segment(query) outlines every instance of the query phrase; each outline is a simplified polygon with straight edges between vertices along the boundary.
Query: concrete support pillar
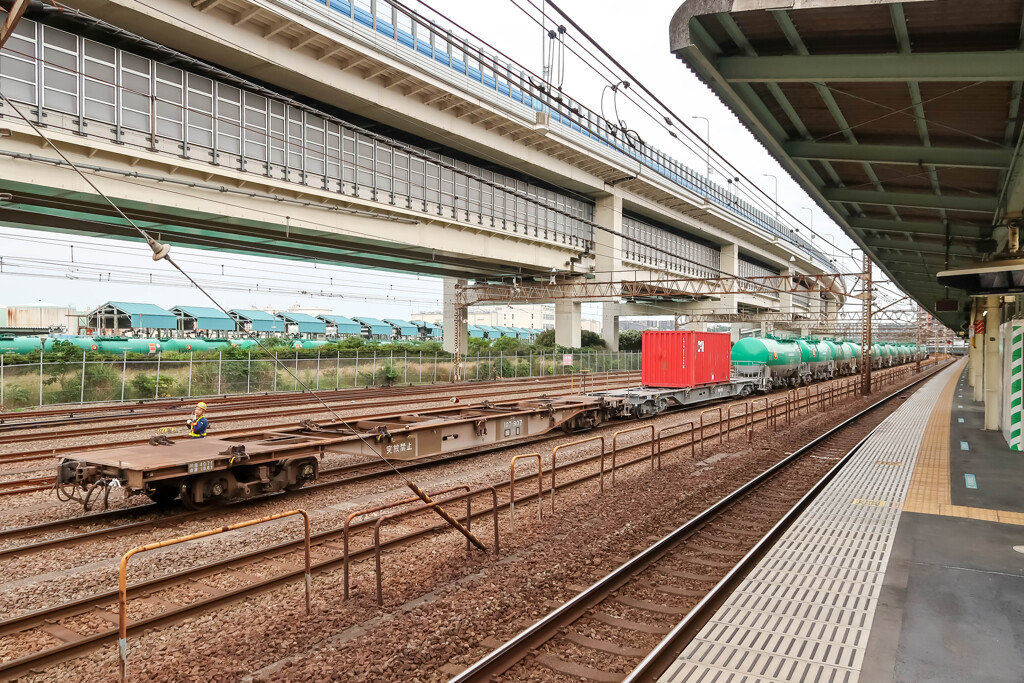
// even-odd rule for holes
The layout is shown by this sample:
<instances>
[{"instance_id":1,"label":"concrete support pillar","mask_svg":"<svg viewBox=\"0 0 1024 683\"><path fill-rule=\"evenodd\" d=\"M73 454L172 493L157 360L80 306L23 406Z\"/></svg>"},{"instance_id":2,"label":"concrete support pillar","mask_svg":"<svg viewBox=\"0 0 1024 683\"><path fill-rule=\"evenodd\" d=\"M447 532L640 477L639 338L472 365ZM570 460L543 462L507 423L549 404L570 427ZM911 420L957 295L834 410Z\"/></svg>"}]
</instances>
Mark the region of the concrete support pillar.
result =
<instances>
[{"instance_id":1,"label":"concrete support pillar","mask_svg":"<svg viewBox=\"0 0 1024 683\"><path fill-rule=\"evenodd\" d=\"M443 283L443 312L442 341L444 351L455 354L464 355L468 353L468 308L462 315L458 346L456 346L455 335L456 325L456 285L465 285L467 281L446 277Z\"/></svg>"},{"instance_id":2,"label":"concrete support pillar","mask_svg":"<svg viewBox=\"0 0 1024 683\"><path fill-rule=\"evenodd\" d=\"M566 299L555 301L555 340L557 345L570 348L581 348L581 302Z\"/></svg>"},{"instance_id":3,"label":"concrete support pillar","mask_svg":"<svg viewBox=\"0 0 1024 683\"><path fill-rule=\"evenodd\" d=\"M595 266L599 280L606 281L613 279L612 272L624 269L621 263L622 247L622 197L614 193L596 198L594 212L594 223L608 230L594 230L594 244Z\"/></svg>"},{"instance_id":4,"label":"concrete support pillar","mask_svg":"<svg viewBox=\"0 0 1024 683\"><path fill-rule=\"evenodd\" d=\"M606 343L608 350L614 352L619 350L619 305L606 302L602 304L602 336Z\"/></svg>"},{"instance_id":5,"label":"concrete support pillar","mask_svg":"<svg viewBox=\"0 0 1024 683\"><path fill-rule=\"evenodd\" d=\"M1002 366L1000 348L1001 303L999 296L988 296L986 303L985 327L984 372L984 402L985 430L999 430L999 424L1002 390Z\"/></svg>"},{"instance_id":6,"label":"concrete support pillar","mask_svg":"<svg viewBox=\"0 0 1024 683\"><path fill-rule=\"evenodd\" d=\"M782 314L794 314L794 306L793 295L785 287L781 287L782 290L779 294L779 309ZM792 269L786 269L780 270L780 275L784 276L788 283L788 278L792 277L794 273ZM788 324L775 325L774 328L788 329L792 326ZM773 329L773 334L779 330Z\"/></svg>"},{"instance_id":7,"label":"concrete support pillar","mask_svg":"<svg viewBox=\"0 0 1024 683\"><path fill-rule=\"evenodd\" d=\"M739 274L739 257L738 246L735 244L728 244L721 247L721 270L724 275L730 275L735 276ZM727 294L722 296L721 300L716 307L719 312L730 313L734 313L738 311L737 301L739 296L735 294Z\"/></svg>"},{"instance_id":8,"label":"concrete support pillar","mask_svg":"<svg viewBox=\"0 0 1024 683\"><path fill-rule=\"evenodd\" d=\"M730 332L731 341L734 345L741 337L741 333L745 326L749 326L749 323L744 324L742 323L732 323Z\"/></svg>"},{"instance_id":9,"label":"concrete support pillar","mask_svg":"<svg viewBox=\"0 0 1024 683\"><path fill-rule=\"evenodd\" d=\"M968 375L969 385L974 388L973 401L983 401L983 384L982 377L984 357L984 338L980 336L973 336L973 326L982 317L983 307L980 299L973 298L971 322L972 328L968 349L969 363L969 370Z\"/></svg>"}]
</instances>

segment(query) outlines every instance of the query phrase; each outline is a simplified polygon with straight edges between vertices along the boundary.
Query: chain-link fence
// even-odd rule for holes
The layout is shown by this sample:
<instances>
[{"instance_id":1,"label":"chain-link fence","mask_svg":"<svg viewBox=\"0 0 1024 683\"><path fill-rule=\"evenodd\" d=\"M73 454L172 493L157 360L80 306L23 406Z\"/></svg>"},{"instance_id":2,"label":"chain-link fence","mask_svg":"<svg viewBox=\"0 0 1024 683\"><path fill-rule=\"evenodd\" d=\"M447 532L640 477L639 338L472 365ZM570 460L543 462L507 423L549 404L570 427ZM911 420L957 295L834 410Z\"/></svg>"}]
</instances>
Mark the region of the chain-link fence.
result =
<instances>
[{"instance_id":1,"label":"chain-link fence","mask_svg":"<svg viewBox=\"0 0 1024 683\"><path fill-rule=\"evenodd\" d=\"M102 360L8 364L0 354L0 409L6 410L56 404L121 401L296 391L306 387L317 390L394 385L423 384L451 381L453 373L452 357L446 353L422 352L392 353L376 351L344 355L319 355L315 357L280 354L276 359L253 353L244 358L196 358L165 360L161 354L140 361L125 356ZM463 380L542 377L557 375L641 369L639 352L598 352L578 351L468 356L463 357Z\"/></svg>"}]
</instances>

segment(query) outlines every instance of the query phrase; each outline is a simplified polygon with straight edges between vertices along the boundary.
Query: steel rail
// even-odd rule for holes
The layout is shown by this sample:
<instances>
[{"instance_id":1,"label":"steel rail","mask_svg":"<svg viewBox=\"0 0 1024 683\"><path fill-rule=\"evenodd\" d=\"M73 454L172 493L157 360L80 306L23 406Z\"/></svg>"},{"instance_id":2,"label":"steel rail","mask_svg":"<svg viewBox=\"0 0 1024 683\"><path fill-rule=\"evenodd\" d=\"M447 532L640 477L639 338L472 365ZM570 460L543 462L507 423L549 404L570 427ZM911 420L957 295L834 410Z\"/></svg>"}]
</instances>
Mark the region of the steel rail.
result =
<instances>
[{"instance_id":1,"label":"steel rail","mask_svg":"<svg viewBox=\"0 0 1024 683\"><path fill-rule=\"evenodd\" d=\"M175 622L194 612L234 602L286 583L300 576L304 570L295 570L241 588L132 623L127 629L130 636L139 630ZM295 551L300 544L296 541L236 555L197 567L185 572L128 586L130 594L155 592L188 580L200 579L224 568L233 568L240 562L262 559ZM51 650L0 663L0 677L15 677L49 663L61 661L106 642L113 642L117 637L117 629L110 630L58 646ZM110 591L46 609L28 613L0 622L0 637L33 628L38 624L76 615L117 599L117 591ZM450 529L446 523L435 523L426 528L383 542L382 547L391 548ZM558 483L557 488L563 490L598 478L598 471ZM343 531L337 528L317 533L313 536L316 545L337 540ZM314 573L336 568L344 562L340 556L315 563L312 567ZM370 547L349 553L349 562L371 557L374 549ZM540 500L546 490L517 498L518 503ZM647 455L616 465L620 469L649 461ZM372 519L351 525L350 530L370 529L377 519ZM492 514L494 508L488 507L472 514L474 519ZM565 464L566 469L586 462L582 460ZM517 478L517 482L537 476L531 473ZM593 460L600 456L590 456L586 461ZM500 487L505 488L509 483L501 483Z\"/></svg>"},{"instance_id":2,"label":"steel rail","mask_svg":"<svg viewBox=\"0 0 1024 683\"><path fill-rule=\"evenodd\" d=\"M60 416L57 420L72 422L88 419L125 419L144 414L159 414L155 412L142 413L139 408L164 410L181 408L186 410L196 401L205 401L213 408L219 408L250 404L261 405L272 404L289 405L295 402L309 402L311 392L299 390L283 392L266 392L246 394L220 394L209 396L174 397L155 399L134 399L128 403L76 404L61 404L55 407L32 407L12 415L0 416L0 431L6 431L9 425L19 425L29 428L38 423L38 418ZM535 384L537 380L542 382L567 380L573 375L549 375L542 377L507 378L499 380L472 380L442 384L432 383L396 385L388 388L374 386L330 389L321 390L321 394L337 398L359 399L388 396L403 388L412 389L418 393L443 393L455 390L483 388L495 386L507 387L512 384ZM640 370L609 370L599 374L637 374ZM106 412L101 415L90 414ZM113 414L109 411L120 411Z\"/></svg>"},{"instance_id":3,"label":"steel rail","mask_svg":"<svg viewBox=\"0 0 1024 683\"><path fill-rule=\"evenodd\" d=\"M69 519L55 520L25 527L0 530L0 539L28 535L34 535L74 524L84 524L131 515L145 514L160 509L155 503L89 514ZM212 510L202 510L162 518L158 520L150 520L110 527L94 532L44 541L34 544L0 550L0 557L15 551L28 551L36 547L42 548L62 541L83 538L104 533L113 533L122 529L137 528L166 521L176 521L199 514L211 514ZM549 433L532 439L525 439L510 445L502 444L416 463L411 466L438 464L465 457L486 454L508 448L530 445L560 438L561 434ZM260 501L284 493L280 492L249 499L227 502L216 510L226 510L231 506ZM770 419L765 410L753 411L750 427ZM338 472L347 469L357 469L367 465L360 464L321 471L321 475ZM600 456L595 455L568 463L569 466L593 460ZM669 440L690 436L690 432L683 432L662 439ZM314 484L295 491L295 493L317 489L322 484ZM670 412L685 412L694 408L683 406ZM739 428L728 424L724 431L731 432ZM678 450L679 446L668 447L664 452ZM629 450L647 444L643 442L627 448ZM706 427L722 427L717 423L709 423ZM336 482L323 482L324 486L331 486ZM607 457L611 451L602 454ZM690 446L688 442L682 446Z\"/></svg>"},{"instance_id":4,"label":"steel rail","mask_svg":"<svg viewBox=\"0 0 1024 683\"><path fill-rule=\"evenodd\" d=\"M43 449L18 451L6 454L0 454L0 464L39 460L48 457L73 453L105 449L106 445L88 445L84 446L71 446ZM249 433L254 429L240 429L218 433L223 436L236 436ZM265 430L295 427L294 423L283 423L272 425L267 425L260 428ZM146 443L148 439L134 439L122 442L122 445L140 445ZM876 372L881 373L901 368L907 368L907 364L883 369ZM397 401L393 402L376 404L380 406L397 404L406 405L408 401ZM840 380L849 379L849 377L837 377L830 380L823 380L815 384ZM355 420L377 418L381 416L375 415L369 418L365 417L353 417L349 419ZM771 395L784 389L770 390L767 395ZM693 409L693 406L681 406L681 410ZM139 428L133 427L123 431L138 431ZM551 395L556 396L573 394L571 392ZM491 394L481 394L470 398L488 396ZM537 388L535 382L532 387Z\"/></svg>"},{"instance_id":5,"label":"steel rail","mask_svg":"<svg viewBox=\"0 0 1024 683\"><path fill-rule=\"evenodd\" d=\"M305 569L299 569L247 585L231 592L209 598L137 621L128 626L128 634L135 634L140 630L175 622L194 612L231 603L287 583L302 575ZM0 675L12 677L70 658L82 652L116 639L118 629L110 629L51 649L0 664ZM301 543L291 542L241 554L194 568L186 572L147 581L128 587L131 593L150 593L186 581L204 577L245 560L258 559L293 552ZM0 636L30 629L36 624L78 614L116 599L117 591L111 591L24 615L0 623ZM385 542L382 547L395 547L436 533L449 528L447 524L436 523L427 527ZM560 490L599 478L597 471L557 484ZM319 572L339 566L344 561L339 556L320 561L313 565L313 571ZM336 528L315 534L318 544L335 540L341 531ZM368 557L373 553L370 547L349 554L349 561ZM649 461L649 457L645 455L619 464L618 469ZM520 501L537 500L542 504L542 491L521 497ZM596 455L565 465L571 468L602 456ZM368 528L377 521L373 519L355 524L352 528ZM473 513L473 518L492 514L492 508ZM894 392L894 396L935 373ZM669 451L685 448L684 443L665 450ZM537 475L530 473L516 479L525 480ZM649 444L641 443L627 448L643 448Z\"/></svg>"},{"instance_id":6,"label":"steel rail","mask_svg":"<svg viewBox=\"0 0 1024 683\"><path fill-rule=\"evenodd\" d=\"M85 426L69 430L60 426L4 436L4 443L33 442L55 437L70 438L128 432L179 425L175 420L185 415L177 414L170 416L164 415L143 415L145 419L129 424L118 424L107 426ZM216 414L218 423L259 419L251 410L269 408L268 414L262 417L276 418L298 415L306 415L324 412L313 400L297 401L284 404L272 405L232 406L227 409L232 412L220 412ZM436 401L435 395L451 395L451 390L417 392L397 398L392 390L379 396L348 398L324 397L331 407L342 409L349 407L355 401L372 407L403 406L413 401L429 402ZM493 398L496 394L507 395L534 392L540 389L556 389L563 392L555 395L563 395L574 390L566 381L544 382L537 381L516 386L504 386L498 385L475 389L473 393L460 395L462 399ZM616 389L630 383L633 373L624 373L607 379ZM139 417L139 412L125 417L108 418L112 422L123 422ZM391 399L367 403L369 399ZM1 455L0 460L11 461ZM22 453L11 453L16 457Z\"/></svg>"},{"instance_id":7,"label":"steel rail","mask_svg":"<svg viewBox=\"0 0 1024 683\"><path fill-rule=\"evenodd\" d=\"M376 471L339 480L314 484L292 492L279 492L242 500L228 502L216 509L186 512L152 520L147 520L109 527L84 533L44 540L31 544L0 549L0 557L37 551L56 545L75 542L96 536L113 534L123 531L176 522L199 515L208 515L237 506L252 504L280 495L295 494L370 479L381 473ZM0 530L0 539L29 535L33 535L77 524L84 524L131 515L145 514L160 509L155 503L101 512L68 519L55 520L25 527ZM531 439L521 440L512 445L504 444L421 461L400 467L414 469L500 451L507 448L525 446L562 438L561 434L550 433ZM749 427L770 420L767 410L752 411ZM610 451L566 463L566 467L587 463L609 455ZM321 475L363 468L365 463L322 470ZM658 453L671 452L690 446L691 442L687 442L661 449ZM687 436L696 439L689 431L655 440L677 440ZM625 447L625 453L649 445L647 441ZM723 430L731 432L741 428L727 424ZM705 426L723 429L719 423L709 423ZM678 410L685 413L686 406ZM708 438L718 435L717 431ZM627 465L638 461L630 460Z\"/></svg>"},{"instance_id":8,"label":"steel rail","mask_svg":"<svg viewBox=\"0 0 1024 683\"><path fill-rule=\"evenodd\" d=\"M826 439L837 434L903 393L929 379L949 364L942 364L924 376L898 389L817 437L721 499L547 615L503 644L459 674L450 679L448 683L466 683L490 680L506 671L584 615L590 609L626 583L634 576L651 565L670 549L717 517L725 510ZM838 464L829 470L832 477L838 470ZM840 463L849 462L845 457ZM877 430L877 425L869 434Z\"/></svg>"}]
</instances>

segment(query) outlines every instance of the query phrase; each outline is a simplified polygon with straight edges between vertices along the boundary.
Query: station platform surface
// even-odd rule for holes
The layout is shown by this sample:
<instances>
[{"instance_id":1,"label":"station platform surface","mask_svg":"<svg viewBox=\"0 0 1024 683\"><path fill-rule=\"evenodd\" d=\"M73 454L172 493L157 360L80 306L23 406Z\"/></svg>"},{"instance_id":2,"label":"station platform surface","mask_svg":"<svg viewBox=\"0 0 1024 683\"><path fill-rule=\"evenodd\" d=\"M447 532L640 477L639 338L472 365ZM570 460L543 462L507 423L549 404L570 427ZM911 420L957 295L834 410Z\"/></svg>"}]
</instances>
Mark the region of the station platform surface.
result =
<instances>
[{"instance_id":1,"label":"station platform surface","mask_svg":"<svg viewBox=\"0 0 1024 683\"><path fill-rule=\"evenodd\" d=\"M966 361L961 360L929 380L881 425L746 578L661 678L660 683L750 683L754 681L874 682L1024 682L1024 453L1010 450L999 431L983 431L983 406L972 400L973 390L967 386Z\"/></svg>"}]
</instances>

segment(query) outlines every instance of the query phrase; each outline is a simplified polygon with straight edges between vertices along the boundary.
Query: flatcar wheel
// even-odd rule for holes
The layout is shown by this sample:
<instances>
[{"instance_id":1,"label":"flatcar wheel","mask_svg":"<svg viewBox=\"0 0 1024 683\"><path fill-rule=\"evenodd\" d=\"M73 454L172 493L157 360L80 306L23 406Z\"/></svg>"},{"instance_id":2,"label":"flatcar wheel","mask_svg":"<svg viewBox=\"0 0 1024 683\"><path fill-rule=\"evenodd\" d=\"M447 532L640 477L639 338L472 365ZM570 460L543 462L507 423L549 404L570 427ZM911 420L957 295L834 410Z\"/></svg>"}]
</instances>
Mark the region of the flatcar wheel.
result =
<instances>
[{"instance_id":1,"label":"flatcar wheel","mask_svg":"<svg viewBox=\"0 0 1024 683\"><path fill-rule=\"evenodd\" d=\"M193 477L182 482L180 489L180 497L183 504L186 508L193 510L205 509L215 504L226 493L226 485L220 478ZM202 502L196 502L195 493L197 488L201 488L205 494Z\"/></svg>"},{"instance_id":2,"label":"flatcar wheel","mask_svg":"<svg viewBox=\"0 0 1024 683\"><path fill-rule=\"evenodd\" d=\"M316 480L318 473L318 462L314 459L299 463L298 468L296 482L285 486L285 490L290 492L295 491L303 487L307 482Z\"/></svg>"}]
</instances>

